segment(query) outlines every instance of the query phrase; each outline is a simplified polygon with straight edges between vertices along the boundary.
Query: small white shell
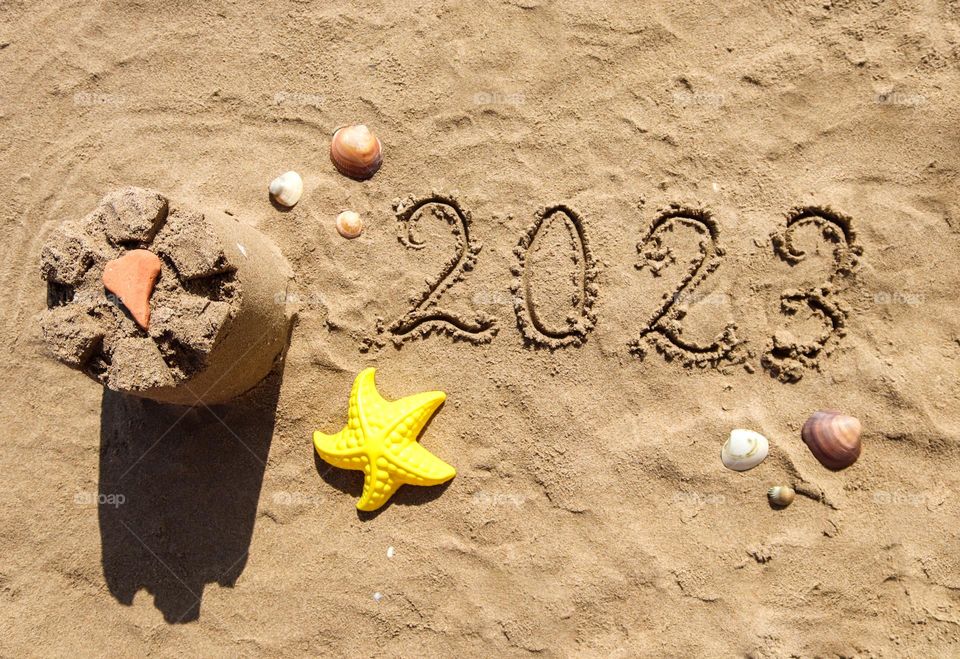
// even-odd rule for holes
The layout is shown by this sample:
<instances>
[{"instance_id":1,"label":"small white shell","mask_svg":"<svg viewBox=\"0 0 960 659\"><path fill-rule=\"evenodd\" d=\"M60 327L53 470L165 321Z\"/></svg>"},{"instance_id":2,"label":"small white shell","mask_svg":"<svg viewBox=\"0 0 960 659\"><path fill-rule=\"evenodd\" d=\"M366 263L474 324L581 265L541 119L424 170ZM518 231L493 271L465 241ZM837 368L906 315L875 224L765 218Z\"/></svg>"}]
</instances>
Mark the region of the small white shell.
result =
<instances>
[{"instance_id":1,"label":"small white shell","mask_svg":"<svg viewBox=\"0 0 960 659\"><path fill-rule=\"evenodd\" d=\"M301 177L296 171L288 171L274 179L270 184L269 191L276 202L286 207L292 207L300 200L303 190L303 182Z\"/></svg>"},{"instance_id":2,"label":"small white shell","mask_svg":"<svg viewBox=\"0 0 960 659\"><path fill-rule=\"evenodd\" d=\"M730 436L723 446L721 452L721 459L725 467L738 471L745 471L757 466L767 457L769 445L768 440L762 435L753 431L744 429L735 429L731 431Z\"/></svg>"},{"instance_id":3,"label":"small white shell","mask_svg":"<svg viewBox=\"0 0 960 659\"><path fill-rule=\"evenodd\" d=\"M336 227L341 236L345 238L352 239L360 236L363 230L363 221L359 214L353 211L348 210L340 213L336 219Z\"/></svg>"}]
</instances>

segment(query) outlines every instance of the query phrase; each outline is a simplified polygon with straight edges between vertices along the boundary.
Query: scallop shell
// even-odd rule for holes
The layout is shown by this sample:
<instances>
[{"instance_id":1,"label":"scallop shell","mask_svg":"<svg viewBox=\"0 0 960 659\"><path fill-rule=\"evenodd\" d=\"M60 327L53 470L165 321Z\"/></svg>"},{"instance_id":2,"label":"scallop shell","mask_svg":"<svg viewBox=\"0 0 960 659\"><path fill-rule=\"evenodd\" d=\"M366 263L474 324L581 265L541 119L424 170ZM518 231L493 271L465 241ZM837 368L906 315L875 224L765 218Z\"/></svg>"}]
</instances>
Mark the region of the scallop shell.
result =
<instances>
[{"instance_id":1,"label":"scallop shell","mask_svg":"<svg viewBox=\"0 0 960 659\"><path fill-rule=\"evenodd\" d=\"M302 179L298 173L294 171L288 171L275 178L269 185L269 191L275 201L280 204L286 207L292 207L300 200L303 190L303 183Z\"/></svg>"},{"instance_id":2,"label":"scallop shell","mask_svg":"<svg viewBox=\"0 0 960 659\"><path fill-rule=\"evenodd\" d=\"M853 464L861 454L861 423L857 418L830 410L822 410L814 413L804 424L801 434L803 440L817 459L826 467L833 470L841 470Z\"/></svg>"},{"instance_id":3,"label":"scallop shell","mask_svg":"<svg viewBox=\"0 0 960 659\"><path fill-rule=\"evenodd\" d=\"M784 485L771 487L768 491L768 499L771 505L780 508L784 508L788 506L794 501L795 495L795 491L792 487Z\"/></svg>"},{"instance_id":4,"label":"scallop shell","mask_svg":"<svg viewBox=\"0 0 960 659\"><path fill-rule=\"evenodd\" d=\"M340 127L334 134L331 141L330 153L332 161L341 174L359 180L371 178L380 168L382 161L382 146L379 139L363 124Z\"/></svg>"},{"instance_id":5,"label":"scallop shell","mask_svg":"<svg viewBox=\"0 0 960 659\"><path fill-rule=\"evenodd\" d=\"M336 227L341 236L345 238L352 239L360 236L363 230L363 221L359 214L353 211L343 211L336 217Z\"/></svg>"},{"instance_id":6,"label":"scallop shell","mask_svg":"<svg viewBox=\"0 0 960 659\"><path fill-rule=\"evenodd\" d=\"M745 471L757 466L767 457L769 446L768 440L762 435L753 431L744 429L734 429L723 446L721 452L721 459L725 467L737 471Z\"/></svg>"}]
</instances>

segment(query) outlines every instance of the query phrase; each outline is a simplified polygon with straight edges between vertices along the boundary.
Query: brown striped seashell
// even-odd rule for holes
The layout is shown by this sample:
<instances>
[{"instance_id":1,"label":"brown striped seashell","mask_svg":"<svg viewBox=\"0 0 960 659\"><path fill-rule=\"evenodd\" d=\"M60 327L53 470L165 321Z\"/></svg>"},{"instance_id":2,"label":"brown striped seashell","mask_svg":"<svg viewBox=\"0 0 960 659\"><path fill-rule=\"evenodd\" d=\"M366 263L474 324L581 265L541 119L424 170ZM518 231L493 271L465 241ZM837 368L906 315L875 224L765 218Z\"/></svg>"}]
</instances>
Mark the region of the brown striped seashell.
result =
<instances>
[{"instance_id":1,"label":"brown striped seashell","mask_svg":"<svg viewBox=\"0 0 960 659\"><path fill-rule=\"evenodd\" d=\"M341 127L335 131L331 141L330 153L332 161L341 174L357 180L364 180L373 176L381 166L382 160L382 148L380 140L363 124Z\"/></svg>"},{"instance_id":2,"label":"brown striped seashell","mask_svg":"<svg viewBox=\"0 0 960 659\"><path fill-rule=\"evenodd\" d=\"M822 410L814 413L805 423L801 431L802 438L816 458L826 467L833 470L843 469L853 464L861 454L861 423L857 418L834 411Z\"/></svg>"}]
</instances>

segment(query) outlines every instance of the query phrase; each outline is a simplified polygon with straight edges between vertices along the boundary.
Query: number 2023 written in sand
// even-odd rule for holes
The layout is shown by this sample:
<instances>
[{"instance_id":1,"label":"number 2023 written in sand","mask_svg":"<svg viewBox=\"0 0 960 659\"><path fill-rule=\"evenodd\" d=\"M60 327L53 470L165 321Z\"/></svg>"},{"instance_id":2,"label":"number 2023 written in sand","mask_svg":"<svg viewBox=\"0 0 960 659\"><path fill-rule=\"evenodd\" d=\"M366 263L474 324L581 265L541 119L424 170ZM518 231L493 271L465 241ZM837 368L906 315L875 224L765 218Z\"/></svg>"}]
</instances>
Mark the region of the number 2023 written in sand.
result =
<instances>
[{"instance_id":1,"label":"number 2023 written in sand","mask_svg":"<svg viewBox=\"0 0 960 659\"><path fill-rule=\"evenodd\" d=\"M553 349L582 345L598 321L592 309L599 292L597 281L598 271L582 216L564 203L540 209L516 246L511 293L518 326L526 346ZM725 252L719 241L719 226L708 209L672 205L658 213L636 248L641 258L635 266L638 270L646 268L656 275L673 260L671 250L664 245L664 235L680 227L688 229L697 239L697 254L674 289L647 320L629 346L631 353L643 358L651 345L669 359L676 359L688 366L718 366L747 360L732 323L710 342L699 343L683 338L685 310L680 305L721 265ZM793 317L806 308L821 321L824 330L809 341L798 341L786 333L776 333L766 344L760 363L781 381L797 381L806 369L816 368L821 357L829 353L844 334L848 309L835 293L837 280L852 273L863 250L856 243L850 218L825 207L800 207L789 211L785 226L771 237L775 254L789 265L801 262L807 255L794 244L794 230L804 226L815 226L825 240L833 244L834 267L827 281L807 290L788 289L781 294L781 313ZM472 233L472 216L454 197L437 194L396 202L395 210L401 231L399 239L406 248L419 251L426 245L414 237L413 224L420 215L428 212L447 223L456 239L454 252L424 290L412 298L409 310L391 322L378 321L375 335L365 339L363 349L380 348L389 340L399 348L406 342L439 332L477 344L491 342L498 332L497 319L478 310L471 318L451 312L443 304L445 293L468 277L479 257L482 246ZM579 280L572 300L573 308L563 328L551 327L542 320L533 295L534 283L529 275L528 257L547 223L562 222L568 234L574 264L578 266Z\"/></svg>"}]
</instances>

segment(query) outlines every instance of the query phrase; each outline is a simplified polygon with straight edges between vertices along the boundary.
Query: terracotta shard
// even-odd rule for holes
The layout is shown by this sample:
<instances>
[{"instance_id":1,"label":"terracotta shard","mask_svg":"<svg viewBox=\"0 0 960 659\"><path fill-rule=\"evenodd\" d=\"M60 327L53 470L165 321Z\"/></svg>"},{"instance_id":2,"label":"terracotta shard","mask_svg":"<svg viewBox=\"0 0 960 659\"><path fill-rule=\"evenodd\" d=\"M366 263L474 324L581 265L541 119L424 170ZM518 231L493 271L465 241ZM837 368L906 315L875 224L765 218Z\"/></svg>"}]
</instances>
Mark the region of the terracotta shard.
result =
<instances>
[{"instance_id":1,"label":"terracotta shard","mask_svg":"<svg viewBox=\"0 0 960 659\"><path fill-rule=\"evenodd\" d=\"M138 325L145 329L149 327L150 311L150 297L161 270L161 261L155 254L143 249L135 249L127 252L122 256L107 263L102 278L104 286L119 299Z\"/></svg>"}]
</instances>

